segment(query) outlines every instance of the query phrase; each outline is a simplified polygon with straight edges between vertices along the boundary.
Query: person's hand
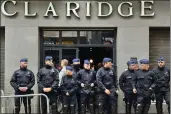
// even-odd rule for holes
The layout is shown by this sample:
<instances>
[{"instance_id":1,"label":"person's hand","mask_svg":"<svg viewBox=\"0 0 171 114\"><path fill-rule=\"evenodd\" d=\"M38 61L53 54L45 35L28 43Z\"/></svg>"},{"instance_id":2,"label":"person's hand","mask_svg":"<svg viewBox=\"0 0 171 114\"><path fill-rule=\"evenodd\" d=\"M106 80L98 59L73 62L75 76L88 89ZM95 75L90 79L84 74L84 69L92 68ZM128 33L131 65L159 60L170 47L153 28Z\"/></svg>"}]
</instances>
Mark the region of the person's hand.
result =
<instances>
[{"instance_id":1,"label":"person's hand","mask_svg":"<svg viewBox=\"0 0 171 114\"><path fill-rule=\"evenodd\" d=\"M137 91L134 87L133 92L135 95L137 92Z\"/></svg>"},{"instance_id":2,"label":"person's hand","mask_svg":"<svg viewBox=\"0 0 171 114\"><path fill-rule=\"evenodd\" d=\"M19 87L19 90L23 92L26 92L28 88L26 87Z\"/></svg>"},{"instance_id":3,"label":"person's hand","mask_svg":"<svg viewBox=\"0 0 171 114\"><path fill-rule=\"evenodd\" d=\"M81 82L81 87L85 87L86 86L82 83Z\"/></svg>"},{"instance_id":4,"label":"person's hand","mask_svg":"<svg viewBox=\"0 0 171 114\"><path fill-rule=\"evenodd\" d=\"M69 96L69 93L67 91L66 95Z\"/></svg>"},{"instance_id":5,"label":"person's hand","mask_svg":"<svg viewBox=\"0 0 171 114\"><path fill-rule=\"evenodd\" d=\"M45 92L49 92L53 89L51 88L43 88L43 91Z\"/></svg>"},{"instance_id":6,"label":"person's hand","mask_svg":"<svg viewBox=\"0 0 171 114\"><path fill-rule=\"evenodd\" d=\"M107 89L106 88L105 92L108 96L109 95L111 94L109 90Z\"/></svg>"},{"instance_id":7,"label":"person's hand","mask_svg":"<svg viewBox=\"0 0 171 114\"><path fill-rule=\"evenodd\" d=\"M92 84L89 86L94 87L94 83L90 83Z\"/></svg>"}]
</instances>

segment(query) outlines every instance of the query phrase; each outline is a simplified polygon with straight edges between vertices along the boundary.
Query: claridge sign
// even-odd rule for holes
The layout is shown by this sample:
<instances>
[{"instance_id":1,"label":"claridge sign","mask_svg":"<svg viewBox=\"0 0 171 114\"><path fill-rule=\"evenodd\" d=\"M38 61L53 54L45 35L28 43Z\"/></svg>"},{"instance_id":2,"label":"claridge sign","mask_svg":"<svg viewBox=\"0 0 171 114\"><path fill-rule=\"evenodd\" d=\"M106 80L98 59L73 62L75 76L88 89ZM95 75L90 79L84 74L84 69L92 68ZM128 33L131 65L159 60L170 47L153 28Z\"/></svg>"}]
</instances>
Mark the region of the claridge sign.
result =
<instances>
[{"instance_id":1,"label":"claridge sign","mask_svg":"<svg viewBox=\"0 0 171 114\"><path fill-rule=\"evenodd\" d=\"M152 17L156 14L155 13L153 10L154 1L153 0L151 1L139 1L140 3L140 16L143 17ZM134 15L133 12L133 3L131 2L122 2L118 5L117 10L118 14L123 17L130 17ZM100 17L106 17L110 16L113 12L113 8L111 4L108 2L97 2L98 9L97 16ZM66 17L70 17L72 12L76 17L80 18L78 12L80 8L80 4L76 2L66 2ZM17 7L17 3L18 1L11 0L7 0L3 2L2 1L1 8L1 12L6 16L10 17L15 16L15 15L20 12L15 11L11 12L7 12L7 5L11 4L15 7ZM50 13L54 16L52 17L57 17L59 16L55 10L55 7L53 3L51 2L50 1L47 5L47 9L43 16L46 17L48 17ZM29 13L29 9L31 9L31 3L30 6L28 1L21 1L19 2L23 2L24 6L24 16L27 17L35 17L37 14L37 12L31 13ZM87 1L85 1L86 8L86 12L85 16L87 17L91 17L91 2ZM128 7L128 14L123 14L122 8L124 5ZM103 6L109 7L108 8L108 12L104 14L103 12L104 8ZM151 12L152 13L145 13L145 10L151 10ZM74 8L72 7L71 9L71 5L75 7Z\"/></svg>"}]
</instances>

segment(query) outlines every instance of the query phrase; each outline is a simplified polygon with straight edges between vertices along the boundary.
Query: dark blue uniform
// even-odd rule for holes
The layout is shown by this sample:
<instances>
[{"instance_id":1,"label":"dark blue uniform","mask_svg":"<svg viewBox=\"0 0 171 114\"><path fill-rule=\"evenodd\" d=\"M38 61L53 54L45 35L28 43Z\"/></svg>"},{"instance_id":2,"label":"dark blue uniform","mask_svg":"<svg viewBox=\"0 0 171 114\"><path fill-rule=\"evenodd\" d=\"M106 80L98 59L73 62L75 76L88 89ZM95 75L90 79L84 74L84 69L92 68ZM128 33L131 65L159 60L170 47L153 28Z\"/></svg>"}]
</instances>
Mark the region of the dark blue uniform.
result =
<instances>
[{"instance_id":1,"label":"dark blue uniform","mask_svg":"<svg viewBox=\"0 0 171 114\"><path fill-rule=\"evenodd\" d=\"M89 109L91 114L94 114L94 102L95 90L94 90L96 83L96 75L94 71L93 70L89 70L83 69L79 71L77 75L77 80L79 87L80 85L81 97L81 114L85 114L86 110L86 105ZM81 87L81 83L82 83L86 86L85 87ZM91 87L91 85L92 84L95 86Z\"/></svg>"},{"instance_id":2,"label":"dark blue uniform","mask_svg":"<svg viewBox=\"0 0 171 114\"><path fill-rule=\"evenodd\" d=\"M117 88L117 81L116 77L117 78L115 73L114 70L113 70L109 68L105 68L104 67L100 68L97 72L96 77L97 84L100 89L100 91L98 101L99 114L103 114L104 112L110 114L114 114L116 111L117 96L116 92ZM112 93L109 95L108 95L104 92L106 88L107 89ZM106 109L105 106L110 107Z\"/></svg>"},{"instance_id":3,"label":"dark blue uniform","mask_svg":"<svg viewBox=\"0 0 171 114\"><path fill-rule=\"evenodd\" d=\"M153 91L155 87L154 80L155 82L154 77L154 73L152 71L148 70L138 70L140 71L135 71L136 78L133 79L133 83L135 84L137 91L137 107L136 114L148 114L149 109L151 104L151 99ZM139 63L144 64L149 64L149 61L145 59L139 61L141 62Z\"/></svg>"},{"instance_id":4,"label":"dark blue uniform","mask_svg":"<svg viewBox=\"0 0 171 114\"><path fill-rule=\"evenodd\" d=\"M132 70L128 68L128 70L124 71L121 75L119 79L119 83L120 87L124 94L124 99L126 106L126 114L131 114L131 111L132 103L135 110L136 108L136 95L137 94L133 93L133 88L135 88L133 82L133 78L135 77L134 70ZM134 64L134 63L133 61L128 61L127 63L129 67L130 64Z\"/></svg>"},{"instance_id":5,"label":"dark blue uniform","mask_svg":"<svg viewBox=\"0 0 171 114\"><path fill-rule=\"evenodd\" d=\"M51 108L53 112L51 113L56 113L57 110L56 109L57 93L59 81L59 74L58 70L51 66L45 65L46 66L39 70L39 72L37 74L38 85L40 93L42 93L48 96L48 97L50 101ZM46 101L45 97L41 97L42 110L43 114L44 114L48 113L46 112L47 110ZM53 89L49 92L45 92L44 93L43 88L51 88Z\"/></svg>"},{"instance_id":6,"label":"dark blue uniform","mask_svg":"<svg viewBox=\"0 0 171 114\"><path fill-rule=\"evenodd\" d=\"M80 62L80 59L74 59L72 61L73 62L73 72L75 77L74 78L77 79L76 75L77 76L78 73L81 69L80 69L80 64L74 64L75 62ZM80 99L80 88L78 87L77 92L76 92L76 98L77 98L77 111L78 111L78 114L80 114L81 113L81 99ZM78 85L79 86L79 85Z\"/></svg>"},{"instance_id":7,"label":"dark blue uniform","mask_svg":"<svg viewBox=\"0 0 171 114\"><path fill-rule=\"evenodd\" d=\"M157 114L162 114L163 112L163 111L162 107L163 99L165 100L167 105L168 105L168 111L170 114L170 70L165 67L161 67L163 68L154 68L153 71L155 75L156 80L155 81L156 86L155 90L156 104Z\"/></svg>"},{"instance_id":8,"label":"dark blue uniform","mask_svg":"<svg viewBox=\"0 0 171 114\"><path fill-rule=\"evenodd\" d=\"M76 96L77 86L78 88L76 80L74 79L73 75L71 76L67 75L63 77L62 80L61 84L61 88L63 99L63 114L75 114L75 110ZM70 95L66 95L67 91L69 94ZM65 68L68 70L68 67Z\"/></svg>"},{"instance_id":9,"label":"dark blue uniform","mask_svg":"<svg viewBox=\"0 0 171 114\"><path fill-rule=\"evenodd\" d=\"M10 83L12 87L13 87L15 91L15 95L33 94L33 90L30 89L34 86L35 82L35 78L34 75L32 71L26 68L20 68L20 69L15 71L11 79ZM30 97L26 98L28 97L24 97L22 98L15 98L15 113L18 114L19 114L21 105L22 104L19 104L23 102L25 110L25 113L27 113L31 114L31 99ZM26 92L23 92L19 90L19 87L26 87L28 88ZM21 59L20 62L27 62L27 60L25 59Z\"/></svg>"}]
</instances>

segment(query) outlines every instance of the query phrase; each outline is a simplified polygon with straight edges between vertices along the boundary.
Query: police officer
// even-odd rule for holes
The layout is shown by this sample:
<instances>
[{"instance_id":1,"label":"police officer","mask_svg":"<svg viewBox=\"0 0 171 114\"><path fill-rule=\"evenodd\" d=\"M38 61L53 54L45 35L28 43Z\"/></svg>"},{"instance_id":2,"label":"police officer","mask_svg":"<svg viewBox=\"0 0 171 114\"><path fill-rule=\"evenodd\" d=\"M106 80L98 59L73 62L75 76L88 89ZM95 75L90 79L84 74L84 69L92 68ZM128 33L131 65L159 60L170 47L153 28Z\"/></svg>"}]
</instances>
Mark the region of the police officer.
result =
<instances>
[{"instance_id":1,"label":"police officer","mask_svg":"<svg viewBox=\"0 0 171 114\"><path fill-rule=\"evenodd\" d=\"M126 106L126 114L131 114L131 111L132 103L135 110L136 108L136 95L137 94L133 93L133 88L135 88L132 82L133 78L135 78L134 69L134 61L131 61L131 60L127 62L128 68L128 70L124 71L121 75L119 79L119 85L124 94L124 99Z\"/></svg>"},{"instance_id":2,"label":"police officer","mask_svg":"<svg viewBox=\"0 0 171 114\"><path fill-rule=\"evenodd\" d=\"M165 61L163 57L160 57L158 60L158 67L153 69L153 71L156 77L156 83L155 81L156 85L155 92L156 100L156 104L157 114L162 114L163 112L162 105L163 101L163 97L166 102L168 106L168 111L170 114L170 71L169 69L165 67Z\"/></svg>"},{"instance_id":3,"label":"police officer","mask_svg":"<svg viewBox=\"0 0 171 114\"><path fill-rule=\"evenodd\" d=\"M75 106L76 100L75 102L76 97L77 83L73 76L74 75L73 72L73 68L70 66L66 66L66 75L62 77L61 83L61 87L63 99L63 113L61 114L75 114ZM70 112L69 110L70 108Z\"/></svg>"},{"instance_id":4,"label":"police officer","mask_svg":"<svg viewBox=\"0 0 171 114\"><path fill-rule=\"evenodd\" d=\"M20 69L16 70L13 75L10 82L11 86L13 87L15 91L15 95L16 95L33 94L33 90L30 89L34 86L35 82L35 78L33 72L31 70L27 69L28 61L28 59L26 58L24 58L20 60ZM19 104L23 102L25 110L25 113L27 114L31 114L31 98L29 97L24 97L20 98L15 98L15 114L19 114L21 105L22 104ZM28 106L28 111L27 109Z\"/></svg>"},{"instance_id":5,"label":"police officer","mask_svg":"<svg viewBox=\"0 0 171 114\"><path fill-rule=\"evenodd\" d=\"M134 70L138 71L139 69L139 67L137 59L129 59L134 62Z\"/></svg>"},{"instance_id":6,"label":"police officer","mask_svg":"<svg viewBox=\"0 0 171 114\"><path fill-rule=\"evenodd\" d=\"M117 97L116 98L117 90L117 84L116 75L114 71L113 69L112 71L112 59L110 58L104 58L103 61L104 66L97 71L96 78L97 84L100 89L98 101L98 113L101 114L112 114L116 113L116 109ZM108 107L105 107L106 106Z\"/></svg>"},{"instance_id":7,"label":"police officer","mask_svg":"<svg viewBox=\"0 0 171 114\"><path fill-rule=\"evenodd\" d=\"M137 93L137 107L136 114L148 114L149 109L151 104L151 96L155 87L154 81L155 81L154 77L154 73L153 72L149 70L149 60L147 59L142 59L141 61L140 59L141 69L142 70L135 71L136 78L133 79L133 82L134 86L132 86L137 88L136 89L134 88L133 92L135 93ZM136 83L136 86L135 85Z\"/></svg>"},{"instance_id":8,"label":"police officer","mask_svg":"<svg viewBox=\"0 0 171 114\"><path fill-rule=\"evenodd\" d=\"M81 114L85 114L86 112L86 105L89 109L91 114L94 114L94 88L96 84L96 76L95 72L91 69L90 68L90 61L88 60L84 60L84 69L80 70L77 75L78 75L77 78L78 83L81 88Z\"/></svg>"},{"instance_id":9,"label":"police officer","mask_svg":"<svg viewBox=\"0 0 171 114\"><path fill-rule=\"evenodd\" d=\"M73 72L75 76L77 76L78 72L81 70L80 67L80 59L76 58L72 60L73 64L71 65L73 65L73 69L74 71ZM80 88L78 88L76 93L77 101L77 108L78 114L82 113L81 112L81 106L80 93ZM77 79L77 77L75 77L73 78ZM78 86L79 86L79 85L78 84Z\"/></svg>"},{"instance_id":10,"label":"police officer","mask_svg":"<svg viewBox=\"0 0 171 114\"><path fill-rule=\"evenodd\" d=\"M49 103L51 107L52 113L52 114L56 114L57 110L56 109L57 105L56 107L57 96L57 92L59 81L58 70L53 67L52 64L52 57L50 56L46 56L45 59L45 66L38 71L37 75L38 85L40 93L42 93L48 96L48 97L50 101L50 103ZM45 114L47 113L47 109L45 96L44 98L42 95L41 99L42 109L42 113Z\"/></svg>"}]
</instances>

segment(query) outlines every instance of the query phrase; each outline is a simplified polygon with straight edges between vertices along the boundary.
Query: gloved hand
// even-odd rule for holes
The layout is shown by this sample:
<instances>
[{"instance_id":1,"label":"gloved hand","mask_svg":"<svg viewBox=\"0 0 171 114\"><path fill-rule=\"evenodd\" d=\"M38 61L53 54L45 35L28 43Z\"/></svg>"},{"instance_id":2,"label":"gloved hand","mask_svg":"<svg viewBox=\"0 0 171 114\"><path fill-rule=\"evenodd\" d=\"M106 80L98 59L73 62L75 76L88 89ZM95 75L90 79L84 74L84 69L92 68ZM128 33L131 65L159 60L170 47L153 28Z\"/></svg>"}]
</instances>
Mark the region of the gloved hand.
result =
<instances>
[{"instance_id":1,"label":"gloved hand","mask_svg":"<svg viewBox=\"0 0 171 114\"><path fill-rule=\"evenodd\" d=\"M125 99L127 98L123 97L123 101L127 100Z\"/></svg>"},{"instance_id":2,"label":"gloved hand","mask_svg":"<svg viewBox=\"0 0 171 114\"><path fill-rule=\"evenodd\" d=\"M153 101L155 101L155 96L156 95L152 94L151 99Z\"/></svg>"},{"instance_id":3,"label":"gloved hand","mask_svg":"<svg viewBox=\"0 0 171 114\"><path fill-rule=\"evenodd\" d=\"M120 93L118 92L120 91L116 90L116 94Z\"/></svg>"},{"instance_id":4,"label":"gloved hand","mask_svg":"<svg viewBox=\"0 0 171 114\"><path fill-rule=\"evenodd\" d=\"M89 86L94 87L94 83L90 83L92 84Z\"/></svg>"},{"instance_id":5,"label":"gloved hand","mask_svg":"<svg viewBox=\"0 0 171 114\"><path fill-rule=\"evenodd\" d=\"M81 87L85 87L86 86L82 83L81 82Z\"/></svg>"},{"instance_id":6,"label":"gloved hand","mask_svg":"<svg viewBox=\"0 0 171 114\"><path fill-rule=\"evenodd\" d=\"M151 96L153 93L153 91L151 87L149 88L150 94Z\"/></svg>"}]
</instances>

